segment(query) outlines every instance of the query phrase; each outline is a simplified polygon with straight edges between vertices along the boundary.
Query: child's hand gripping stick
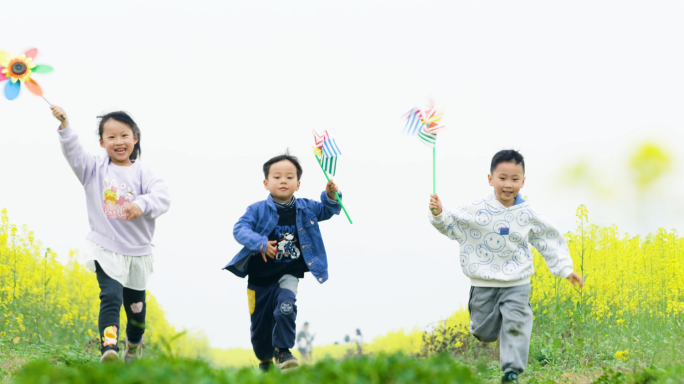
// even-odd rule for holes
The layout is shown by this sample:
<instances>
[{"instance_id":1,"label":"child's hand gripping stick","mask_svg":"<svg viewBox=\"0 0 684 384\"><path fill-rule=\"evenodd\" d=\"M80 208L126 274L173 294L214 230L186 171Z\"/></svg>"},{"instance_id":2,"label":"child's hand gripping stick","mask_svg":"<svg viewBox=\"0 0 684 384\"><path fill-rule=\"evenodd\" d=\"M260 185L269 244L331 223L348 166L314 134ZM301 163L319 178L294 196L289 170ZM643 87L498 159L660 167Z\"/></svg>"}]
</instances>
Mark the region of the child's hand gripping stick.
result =
<instances>
[{"instance_id":1,"label":"child's hand gripping stick","mask_svg":"<svg viewBox=\"0 0 684 384\"><path fill-rule=\"evenodd\" d=\"M441 201L437 195L433 194L430 199L429 207L433 215L436 216L440 215L442 212L442 205Z\"/></svg>"},{"instance_id":2,"label":"child's hand gripping stick","mask_svg":"<svg viewBox=\"0 0 684 384\"><path fill-rule=\"evenodd\" d=\"M336 200L337 198L338 187L336 185L333 181L333 179L330 179L326 186L326 193L328 197L332 200Z\"/></svg>"},{"instance_id":3,"label":"child's hand gripping stick","mask_svg":"<svg viewBox=\"0 0 684 384\"><path fill-rule=\"evenodd\" d=\"M63 129L67 128L69 124L68 123L68 119L66 118L66 114L64 110L60 107L53 105L52 104L50 108L51 108L53 116L62 123L61 125Z\"/></svg>"}]
</instances>

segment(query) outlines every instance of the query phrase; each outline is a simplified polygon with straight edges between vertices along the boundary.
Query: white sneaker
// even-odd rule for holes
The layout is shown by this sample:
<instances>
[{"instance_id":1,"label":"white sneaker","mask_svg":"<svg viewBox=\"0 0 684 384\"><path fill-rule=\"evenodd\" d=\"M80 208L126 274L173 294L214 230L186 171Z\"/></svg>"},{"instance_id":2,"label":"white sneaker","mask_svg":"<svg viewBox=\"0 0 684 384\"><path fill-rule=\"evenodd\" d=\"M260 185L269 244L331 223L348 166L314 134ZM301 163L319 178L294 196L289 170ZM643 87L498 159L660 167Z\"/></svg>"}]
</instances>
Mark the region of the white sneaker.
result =
<instances>
[{"instance_id":1,"label":"white sneaker","mask_svg":"<svg viewBox=\"0 0 684 384\"><path fill-rule=\"evenodd\" d=\"M119 360L118 352L112 349L109 349L102 354L101 359L101 363L106 363L114 361Z\"/></svg>"}]
</instances>

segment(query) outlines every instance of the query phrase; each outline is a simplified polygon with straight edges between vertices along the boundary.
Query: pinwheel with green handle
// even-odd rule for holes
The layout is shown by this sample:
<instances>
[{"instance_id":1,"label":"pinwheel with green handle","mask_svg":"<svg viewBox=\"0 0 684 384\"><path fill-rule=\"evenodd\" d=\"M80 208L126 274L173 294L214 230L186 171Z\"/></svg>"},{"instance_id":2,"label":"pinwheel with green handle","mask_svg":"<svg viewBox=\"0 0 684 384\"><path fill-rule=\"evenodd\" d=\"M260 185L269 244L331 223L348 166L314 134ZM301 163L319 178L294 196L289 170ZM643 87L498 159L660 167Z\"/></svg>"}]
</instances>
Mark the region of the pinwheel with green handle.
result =
<instances>
[{"instance_id":1,"label":"pinwheel with green handle","mask_svg":"<svg viewBox=\"0 0 684 384\"><path fill-rule=\"evenodd\" d=\"M408 113L404 115L406 119L406 123L404 129L404 134L408 136L415 136L424 144L432 148L433 158L433 194L436 194L436 149L437 133L443 131L446 127L440 123L443 116L444 112L432 105L424 110L417 108L411 109Z\"/></svg>"},{"instance_id":2,"label":"pinwheel with green handle","mask_svg":"<svg viewBox=\"0 0 684 384\"><path fill-rule=\"evenodd\" d=\"M318 135L315 130L313 132L316 145L313 146L314 154L328 182L330 182L330 175L334 176L336 171L337 161L337 157L342 154L335 140L330 138L328 132L324 131L323 135ZM352 225L352 221L337 192L335 192L336 198L349 221Z\"/></svg>"}]
</instances>

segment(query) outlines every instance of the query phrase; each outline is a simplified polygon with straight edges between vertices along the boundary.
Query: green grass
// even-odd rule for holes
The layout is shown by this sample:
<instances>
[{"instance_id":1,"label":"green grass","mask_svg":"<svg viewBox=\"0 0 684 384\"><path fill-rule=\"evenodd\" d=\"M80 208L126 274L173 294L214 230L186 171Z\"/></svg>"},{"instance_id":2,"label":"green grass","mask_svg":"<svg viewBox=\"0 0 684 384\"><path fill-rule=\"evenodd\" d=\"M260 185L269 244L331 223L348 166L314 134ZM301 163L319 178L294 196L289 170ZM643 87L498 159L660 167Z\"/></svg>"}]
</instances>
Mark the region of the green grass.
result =
<instances>
[{"instance_id":1,"label":"green grass","mask_svg":"<svg viewBox=\"0 0 684 384\"><path fill-rule=\"evenodd\" d=\"M331 383L361 383L500 383L501 373L498 363L498 346L480 344L456 359L445 353L425 359L401 355L365 356L338 361L327 359L310 366L303 366L296 370L284 371L274 370L265 375L253 367L238 369L216 369L205 361L146 355L146 358L134 364L124 365L120 363L99 364L99 353L72 347L58 347L45 344L32 344L14 343L10 340L0 342L0 377L13 383L133 383L137 384L156 383ZM521 377L521 383L680 383L684 383L684 364L674 364L663 367L639 367L637 362L608 361L600 367L569 365L557 360L535 359L532 355L527 370ZM551 342L549 348L559 347Z\"/></svg>"},{"instance_id":2,"label":"green grass","mask_svg":"<svg viewBox=\"0 0 684 384\"><path fill-rule=\"evenodd\" d=\"M178 359L161 357L142 360L134 364L124 365L120 363L100 364L90 360L71 365L61 364L56 365L44 360L33 362L24 367L14 378L13 383L102 383L132 384L163 383L271 383L275 384L302 383L350 384L393 383L400 384L407 383L478 383L482 382L470 369L445 355L436 356L426 360L417 359L400 355L354 358L338 362L330 359L319 362L312 366L304 366L295 370L285 371L273 370L267 374L262 374L256 368L230 369L214 369L208 363L201 360Z\"/></svg>"},{"instance_id":3,"label":"green grass","mask_svg":"<svg viewBox=\"0 0 684 384\"><path fill-rule=\"evenodd\" d=\"M64 346L55 346L43 343L27 343L19 339L16 343L11 340L0 340L0 378L5 380L10 379L20 370L26 365L36 361L43 361L57 367L68 367L92 364L99 362L99 353L84 349L84 347Z\"/></svg>"},{"instance_id":4,"label":"green grass","mask_svg":"<svg viewBox=\"0 0 684 384\"><path fill-rule=\"evenodd\" d=\"M596 383L625 384L659 383L684 383L684 365L674 365L666 368L661 368L651 367L636 373L608 372L595 381Z\"/></svg>"},{"instance_id":5,"label":"green grass","mask_svg":"<svg viewBox=\"0 0 684 384\"><path fill-rule=\"evenodd\" d=\"M665 370L678 368L684 361L684 332L674 332L654 326L635 328L628 330L604 327L567 327L563 328L541 323L535 325L532 336L527 371L521 375L521 383L589 383L612 372L618 372L623 375L634 374L642 371L647 373L659 369L650 367L666 367ZM485 344L477 341L470 335L463 336L452 328L439 330L442 337L437 339L426 338L427 354L438 352L447 352L457 360L475 370L484 383L499 383L502 375L499 363L499 343ZM617 342L631 350L623 360L616 355L616 346Z\"/></svg>"}]
</instances>

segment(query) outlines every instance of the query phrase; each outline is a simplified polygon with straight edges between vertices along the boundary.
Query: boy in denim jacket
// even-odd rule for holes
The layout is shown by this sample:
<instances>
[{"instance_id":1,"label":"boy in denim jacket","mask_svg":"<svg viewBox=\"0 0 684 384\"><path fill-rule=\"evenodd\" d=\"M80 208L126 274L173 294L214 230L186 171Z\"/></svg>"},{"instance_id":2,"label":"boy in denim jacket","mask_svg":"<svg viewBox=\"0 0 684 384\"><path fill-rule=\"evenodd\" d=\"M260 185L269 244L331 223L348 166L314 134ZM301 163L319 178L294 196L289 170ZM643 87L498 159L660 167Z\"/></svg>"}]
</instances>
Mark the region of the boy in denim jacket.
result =
<instances>
[{"instance_id":1,"label":"boy in denim jacket","mask_svg":"<svg viewBox=\"0 0 684 384\"><path fill-rule=\"evenodd\" d=\"M272 365L275 352L275 364L281 369L297 367L299 363L289 350L295 345L296 328L295 324L297 312L296 299L298 282L305 272L311 272L320 284L328 279L326 254L318 223L340 213L340 205L334 196L338 189L332 180L327 184L319 202L303 198L295 198L294 193L299 189L302 169L296 157L285 154L270 159L263 166L265 188L271 193L265 200L252 204L234 226L234 236L237 242L244 246L228 265L224 268L243 278L248 275L248 301L251 320L251 338L255 354L260 361L259 368L265 371Z\"/></svg>"}]
</instances>

